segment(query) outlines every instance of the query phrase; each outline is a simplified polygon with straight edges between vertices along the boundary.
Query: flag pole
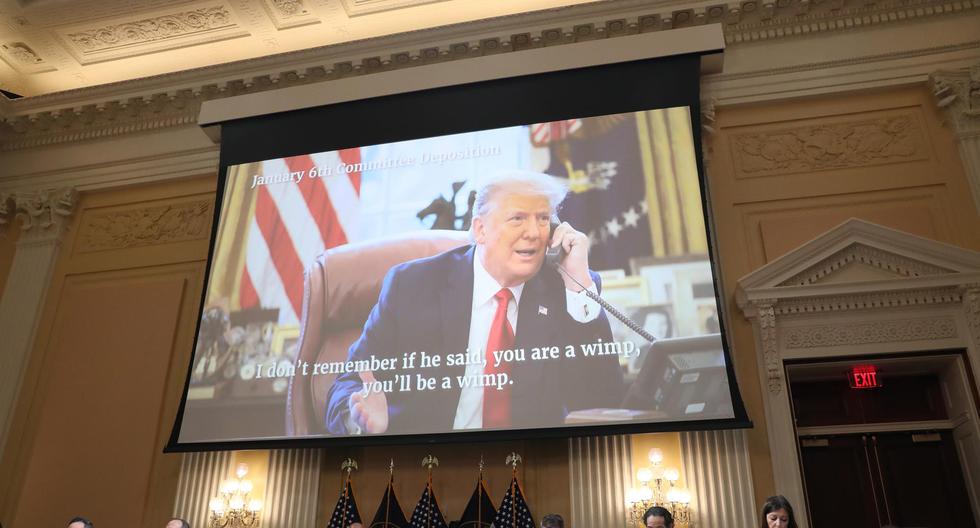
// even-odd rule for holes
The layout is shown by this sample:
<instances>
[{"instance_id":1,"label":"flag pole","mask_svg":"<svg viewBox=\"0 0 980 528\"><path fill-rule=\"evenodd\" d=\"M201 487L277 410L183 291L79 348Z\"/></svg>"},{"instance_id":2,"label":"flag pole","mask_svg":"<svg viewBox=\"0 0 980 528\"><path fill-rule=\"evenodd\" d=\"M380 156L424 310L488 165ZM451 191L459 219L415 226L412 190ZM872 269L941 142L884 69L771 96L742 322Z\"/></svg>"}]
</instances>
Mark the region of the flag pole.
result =
<instances>
[{"instance_id":1,"label":"flag pole","mask_svg":"<svg viewBox=\"0 0 980 528\"><path fill-rule=\"evenodd\" d=\"M517 465L522 462L522 457L515 452L511 452L505 460L505 463L511 465L512 469L512 478L510 486L511 506L511 513L512 521L511 528L516 528L516 505L515 490L517 475Z\"/></svg>"},{"instance_id":2,"label":"flag pole","mask_svg":"<svg viewBox=\"0 0 980 528\"><path fill-rule=\"evenodd\" d=\"M347 473L343 483L342 495L344 499L343 504L342 519L341 517L342 526L347 527L347 519L349 500L349 495L351 476L351 472L357 469L357 464L355 460L351 458L345 458L341 464L341 470Z\"/></svg>"},{"instance_id":3,"label":"flag pole","mask_svg":"<svg viewBox=\"0 0 980 528\"><path fill-rule=\"evenodd\" d=\"M483 489L483 476L485 464L482 452L479 464L478 497L477 502L478 510L477 523L479 528L483 527L482 507Z\"/></svg>"},{"instance_id":4,"label":"flag pole","mask_svg":"<svg viewBox=\"0 0 980 528\"><path fill-rule=\"evenodd\" d=\"M432 500L432 468L439 465L439 463L437 458L430 454L422 460L422 464L427 470L427 508L428 512L426 516L426 527L431 528L432 516L431 512L432 510L431 506Z\"/></svg>"},{"instance_id":5,"label":"flag pole","mask_svg":"<svg viewBox=\"0 0 980 528\"><path fill-rule=\"evenodd\" d=\"M389 524L391 500L391 494L393 483L393 471L394 467L393 458L391 458L389 464L389 485L386 491L385 523L384 528L389 528Z\"/></svg>"}]
</instances>

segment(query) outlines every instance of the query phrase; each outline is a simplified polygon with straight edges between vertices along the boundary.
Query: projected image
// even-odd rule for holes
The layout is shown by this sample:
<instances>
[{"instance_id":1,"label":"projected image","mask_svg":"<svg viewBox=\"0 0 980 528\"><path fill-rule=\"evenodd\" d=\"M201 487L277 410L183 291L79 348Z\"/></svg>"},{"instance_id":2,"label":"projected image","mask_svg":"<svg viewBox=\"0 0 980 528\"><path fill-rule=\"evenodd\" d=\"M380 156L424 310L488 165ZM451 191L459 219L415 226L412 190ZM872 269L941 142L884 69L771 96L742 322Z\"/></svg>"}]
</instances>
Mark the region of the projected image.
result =
<instances>
[{"instance_id":1,"label":"projected image","mask_svg":"<svg viewBox=\"0 0 980 528\"><path fill-rule=\"evenodd\" d=\"M431 434L733 418L733 413L708 250L689 108L681 107L511 127L297 156L229 167L179 441L202 442L301 437Z\"/></svg>"}]
</instances>

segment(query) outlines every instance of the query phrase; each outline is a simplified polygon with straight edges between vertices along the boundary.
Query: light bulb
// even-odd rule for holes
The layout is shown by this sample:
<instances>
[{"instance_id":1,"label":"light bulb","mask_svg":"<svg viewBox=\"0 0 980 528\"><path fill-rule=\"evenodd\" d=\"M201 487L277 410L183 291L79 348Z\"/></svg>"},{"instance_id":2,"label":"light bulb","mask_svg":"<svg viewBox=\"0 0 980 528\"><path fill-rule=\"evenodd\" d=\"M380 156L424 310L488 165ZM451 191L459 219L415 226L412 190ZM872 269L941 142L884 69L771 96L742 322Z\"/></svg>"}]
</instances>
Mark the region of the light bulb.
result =
<instances>
[{"instance_id":1,"label":"light bulb","mask_svg":"<svg viewBox=\"0 0 980 528\"><path fill-rule=\"evenodd\" d=\"M673 503L678 503L682 501L680 501L681 495L679 489L672 489L667 492L666 497L667 501Z\"/></svg>"},{"instance_id":2,"label":"light bulb","mask_svg":"<svg viewBox=\"0 0 980 528\"><path fill-rule=\"evenodd\" d=\"M238 479L242 479L248 472L248 465L244 463L240 463L236 468L236 475Z\"/></svg>"},{"instance_id":3,"label":"light bulb","mask_svg":"<svg viewBox=\"0 0 980 528\"><path fill-rule=\"evenodd\" d=\"M244 499L239 496L234 496L229 502L229 507L233 510L241 510L244 506Z\"/></svg>"},{"instance_id":4,"label":"light bulb","mask_svg":"<svg viewBox=\"0 0 980 528\"><path fill-rule=\"evenodd\" d=\"M215 497L210 500L209 507L210 510L217 515L221 515L225 509L225 504L223 500L219 497Z\"/></svg>"},{"instance_id":5,"label":"light bulb","mask_svg":"<svg viewBox=\"0 0 980 528\"><path fill-rule=\"evenodd\" d=\"M656 465L662 463L663 459L663 451L659 448L651 448L648 455L649 460L652 464Z\"/></svg>"},{"instance_id":6,"label":"light bulb","mask_svg":"<svg viewBox=\"0 0 980 528\"><path fill-rule=\"evenodd\" d=\"M691 502L691 495L689 491L680 487L678 490L679 494L678 502L686 505Z\"/></svg>"},{"instance_id":7,"label":"light bulb","mask_svg":"<svg viewBox=\"0 0 980 528\"><path fill-rule=\"evenodd\" d=\"M239 484L239 489L243 494L247 494L251 492L253 488L253 483L249 480L244 480Z\"/></svg>"},{"instance_id":8,"label":"light bulb","mask_svg":"<svg viewBox=\"0 0 980 528\"><path fill-rule=\"evenodd\" d=\"M238 492L240 485L239 481L227 481L225 488L227 494L234 494Z\"/></svg>"},{"instance_id":9,"label":"light bulb","mask_svg":"<svg viewBox=\"0 0 980 528\"><path fill-rule=\"evenodd\" d=\"M639 489L638 495L641 501L648 501L652 500L653 496L653 491L649 486L644 486Z\"/></svg>"},{"instance_id":10,"label":"light bulb","mask_svg":"<svg viewBox=\"0 0 980 528\"><path fill-rule=\"evenodd\" d=\"M669 468L664 471L664 479L672 483L679 481L679 470L673 468Z\"/></svg>"},{"instance_id":11,"label":"light bulb","mask_svg":"<svg viewBox=\"0 0 980 528\"><path fill-rule=\"evenodd\" d=\"M627 494L627 504L628 506L638 502L640 502L639 493L636 488L630 488Z\"/></svg>"},{"instance_id":12,"label":"light bulb","mask_svg":"<svg viewBox=\"0 0 980 528\"><path fill-rule=\"evenodd\" d=\"M637 479L640 483L645 484L649 482L652 478L652 473L650 469L646 468L641 468L637 473Z\"/></svg>"},{"instance_id":13,"label":"light bulb","mask_svg":"<svg viewBox=\"0 0 980 528\"><path fill-rule=\"evenodd\" d=\"M257 512L261 509L263 504L261 500L254 499L250 501L248 506L248 510L252 512Z\"/></svg>"}]
</instances>

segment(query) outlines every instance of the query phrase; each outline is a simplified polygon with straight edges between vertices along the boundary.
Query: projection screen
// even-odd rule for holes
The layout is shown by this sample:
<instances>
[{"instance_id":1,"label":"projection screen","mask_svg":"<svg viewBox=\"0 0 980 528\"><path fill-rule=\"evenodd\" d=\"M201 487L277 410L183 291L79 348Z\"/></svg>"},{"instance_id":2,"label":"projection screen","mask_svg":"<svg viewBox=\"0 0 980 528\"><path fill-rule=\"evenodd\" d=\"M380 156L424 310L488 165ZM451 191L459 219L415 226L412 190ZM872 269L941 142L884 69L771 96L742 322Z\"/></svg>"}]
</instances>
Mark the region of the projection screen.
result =
<instances>
[{"instance_id":1,"label":"projection screen","mask_svg":"<svg viewBox=\"0 0 980 528\"><path fill-rule=\"evenodd\" d=\"M168 450L239 446L425 441L630 432L746 426L748 422L735 382L725 335L701 174L697 58L696 54L507 79L366 100L227 123L222 130L222 162L207 280L185 395ZM564 250L550 260L545 253L554 244ZM582 289L597 293L608 305L600 305Z\"/></svg>"}]
</instances>

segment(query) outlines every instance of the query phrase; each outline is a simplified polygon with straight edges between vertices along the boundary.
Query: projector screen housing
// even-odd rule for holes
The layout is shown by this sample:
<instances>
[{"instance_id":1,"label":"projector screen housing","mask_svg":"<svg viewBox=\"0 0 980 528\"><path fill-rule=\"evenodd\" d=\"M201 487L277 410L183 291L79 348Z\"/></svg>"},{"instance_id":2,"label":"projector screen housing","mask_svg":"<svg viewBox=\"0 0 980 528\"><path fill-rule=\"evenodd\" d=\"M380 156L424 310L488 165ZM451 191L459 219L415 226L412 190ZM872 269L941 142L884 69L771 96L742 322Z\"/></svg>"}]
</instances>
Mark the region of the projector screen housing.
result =
<instances>
[{"instance_id":1,"label":"projector screen housing","mask_svg":"<svg viewBox=\"0 0 980 528\"><path fill-rule=\"evenodd\" d=\"M535 436L566 436L750 426L733 374L718 293L701 163L699 81L702 55L689 54L597 64L595 56L581 55L588 68L557 68L547 72L500 77L489 69L478 76L460 63L461 76L439 78L465 82L395 94L381 82L375 97L356 99L342 86L337 93L315 85L253 95L248 104L280 112L233 120L233 100L206 107L209 123L222 125L218 197L201 319L184 395L168 451L324 445L486 440ZM378 303L371 315L352 304L337 307L311 289L311 274L322 273L324 289L340 296L325 262L354 262L354 277L369 276L380 246L421 238L439 248L414 257L456 252L472 273L474 258L463 233L468 195L488 173L514 169L540 171L562 179L571 190L557 215L593 238L589 262L607 300L665 337L661 362L638 352L642 340L614 320L581 341L533 343L513 365L515 403L540 402L541 416L515 414L509 427L476 426L463 420L466 367L445 370L458 350L414 350L428 331L402 332L387 342L371 339L377 328L426 324L425 313L438 312L441 300L472 296L472 286L450 291L439 281L418 290L414 308L394 299L420 277L441 277L447 268L428 274L416 263L382 265L367 305ZM570 380L584 372L621 375L623 397L611 403L552 396L565 390L553 380ZM352 386L368 395L375 382L388 403L389 429L369 434L352 423ZM535 305L520 305L517 339L534 327L526 316L566 321L564 297L529 297ZM457 233L435 244L442 234L419 206L430 200L453 207L452 215L434 215ZM347 321L351 356L342 358L328 340L342 338L334 324ZM469 326L460 323L438 332L456 334L455 346L465 342ZM574 385L580 393L614 393L603 384L590 390L589 380ZM592 345L610 350L614 358L586 358ZM320 340L306 362L300 349L315 335ZM383 352L355 344L364 340L387 343ZM438 355L443 365L409 363L411 352L417 362ZM315 106L316 89L335 103ZM378 74L349 80L360 84L381 80ZM636 354L622 352L628 342L637 345ZM548 281L562 283L556 270Z\"/></svg>"}]
</instances>

